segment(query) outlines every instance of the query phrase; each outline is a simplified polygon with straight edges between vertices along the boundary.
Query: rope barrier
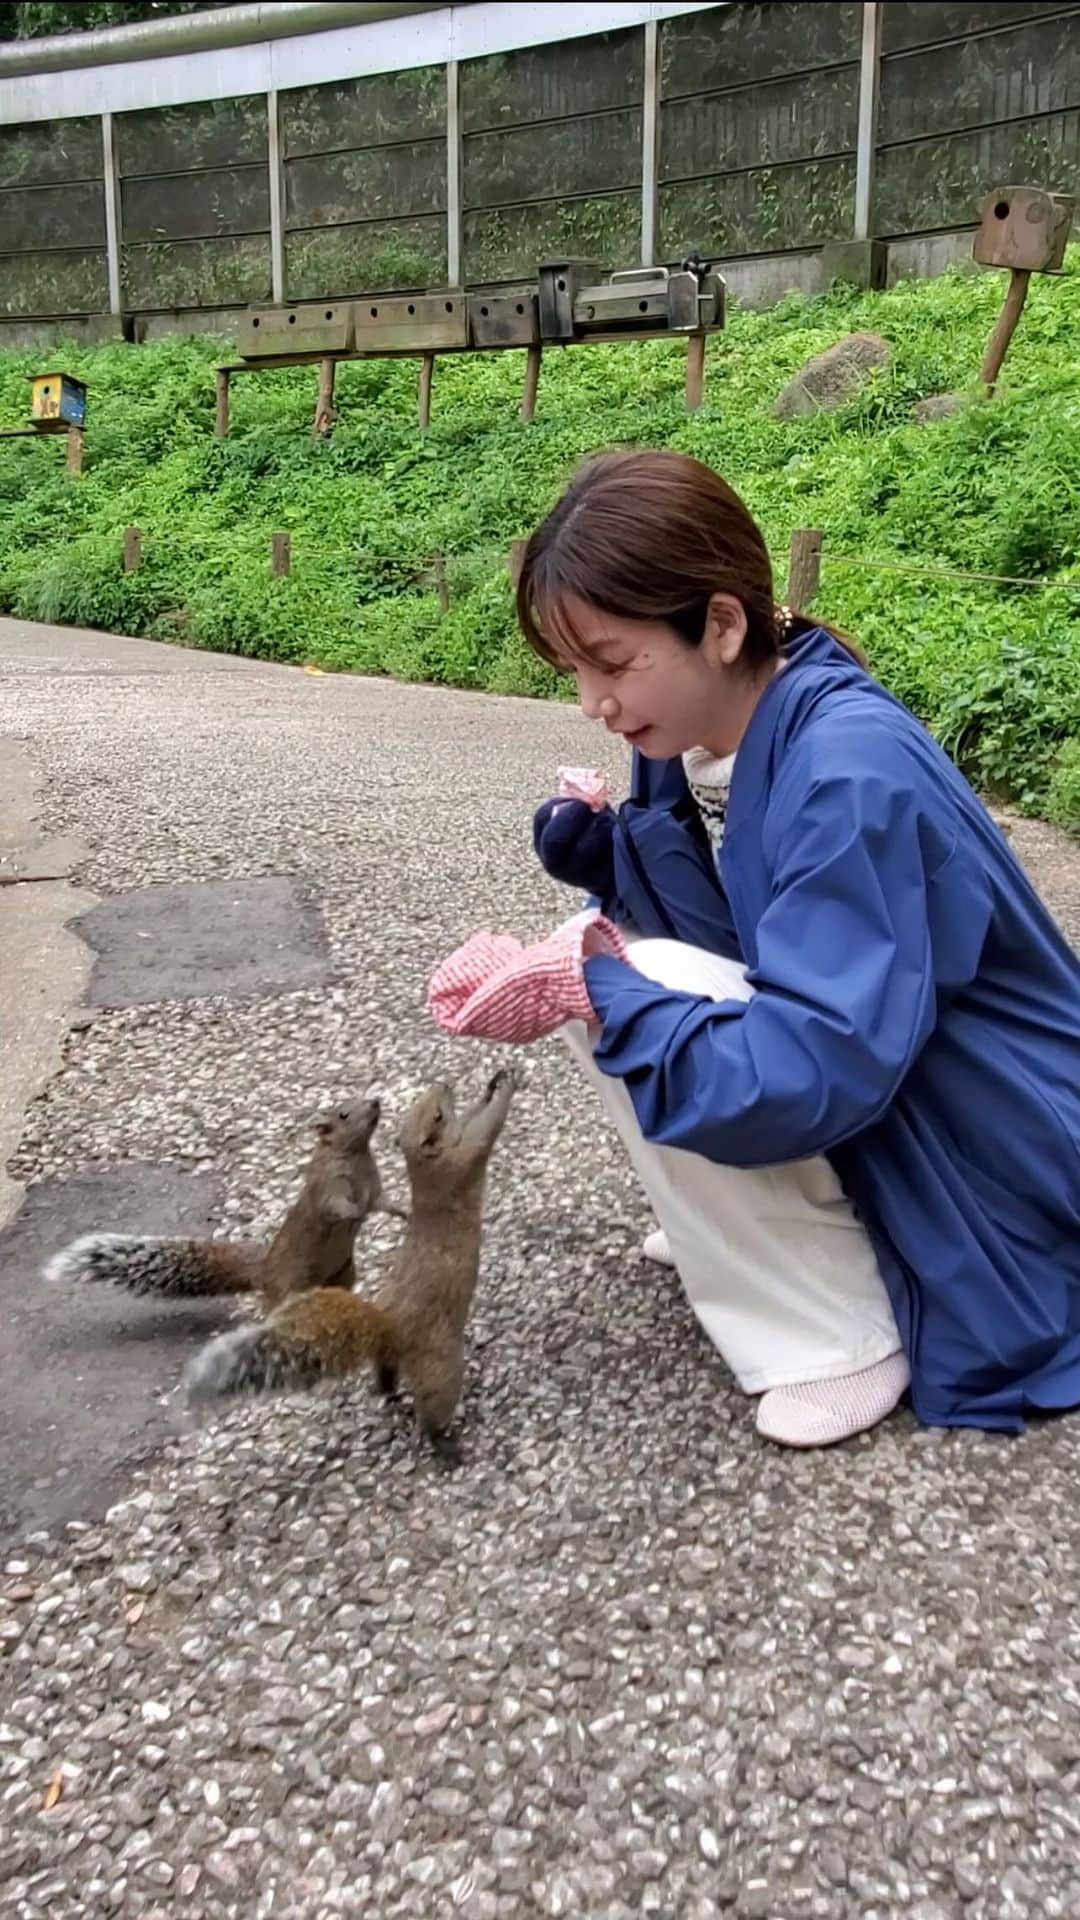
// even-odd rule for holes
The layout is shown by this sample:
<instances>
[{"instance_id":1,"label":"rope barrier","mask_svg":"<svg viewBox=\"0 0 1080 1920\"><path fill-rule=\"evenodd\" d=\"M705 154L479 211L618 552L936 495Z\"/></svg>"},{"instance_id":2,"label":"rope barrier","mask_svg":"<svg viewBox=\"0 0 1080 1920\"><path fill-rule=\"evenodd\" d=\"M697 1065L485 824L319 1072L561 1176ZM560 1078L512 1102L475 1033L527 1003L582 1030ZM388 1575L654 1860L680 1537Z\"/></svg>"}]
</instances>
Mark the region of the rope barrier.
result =
<instances>
[{"instance_id":1,"label":"rope barrier","mask_svg":"<svg viewBox=\"0 0 1080 1920\"><path fill-rule=\"evenodd\" d=\"M827 551L823 556L823 562L829 566L836 565L869 570L876 570L923 577L985 582L1046 590L1080 591L1080 577L1061 581L1043 580L981 572L969 572L956 569L837 555Z\"/></svg>"}]
</instances>

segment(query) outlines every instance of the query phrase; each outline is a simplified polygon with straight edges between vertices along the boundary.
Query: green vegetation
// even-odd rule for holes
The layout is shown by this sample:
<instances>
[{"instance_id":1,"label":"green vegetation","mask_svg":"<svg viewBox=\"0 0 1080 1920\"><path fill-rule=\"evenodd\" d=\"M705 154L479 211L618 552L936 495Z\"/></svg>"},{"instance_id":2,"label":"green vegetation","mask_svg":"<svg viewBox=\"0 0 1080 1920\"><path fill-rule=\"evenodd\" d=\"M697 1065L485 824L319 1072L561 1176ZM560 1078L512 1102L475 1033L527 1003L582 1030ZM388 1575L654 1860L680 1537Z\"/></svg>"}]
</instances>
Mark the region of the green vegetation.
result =
<instances>
[{"instance_id":1,"label":"green vegetation","mask_svg":"<svg viewBox=\"0 0 1080 1920\"><path fill-rule=\"evenodd\" d=\"M205 10L217 4L219 0L142 0L79 0L72 4L63 4L61 0L4 0L0 7L0 39L19 39L69 33L131 23L166 15L175 15Z\"/></svg>"},{"instance_id":2,"label":"green vegetation","mask_svg":"<svg viewBox=\"0 0 1080 1920\"><path fill-rule=\"evenodd\" d=\"M93 625L278 659L507 691L555 694L558 682L515 641L505 563L508 541L528 531L583 451L611 443L676 444L712 462L734 482L760 517L781 567L793 527L825 529L825 566L816 608L862 639L879 674L924 717L983 789L1080 827L1080 593L1052 584L1080 577L1080 375L1075 364L1080 286L1073 273L1035 281L997 399L984 404L971 385L1004 288L1004 276L958 274L877 295L840 291L810 303L791 297L767 315L738 312L709 348L706 405L690 419L682 407L683 349L668 342L548 353L533 427L517 420L523 355L449 358L437 363L432 428L421 438L415 424L415 363L367 361L338 370L339 425L330 443L311 442L315 367L236 380L231 437L212 438L214 344L200 340L49 354L90 383L86 472L77 482L64 476L62 442L0 441L0 608L21 616ZM771 416L772 399L807 357L860 325L880 329L894 346L894 365L836 414L781 424ZM846 564L849 558L1031 577L1038 589L964 582ZM0 423L26 417L27 379L41 355L0 356ZM928 393L967 387L972 396L954 418L924 427L911 423L912 403ZM121 530L130 522L143 529L143 565L129 577L120 571ZM269 534L292 532L293 574L270 578ZM442 615L427 566L435 552L446 555L451 605Z\"/></svg>"}]
</instances>

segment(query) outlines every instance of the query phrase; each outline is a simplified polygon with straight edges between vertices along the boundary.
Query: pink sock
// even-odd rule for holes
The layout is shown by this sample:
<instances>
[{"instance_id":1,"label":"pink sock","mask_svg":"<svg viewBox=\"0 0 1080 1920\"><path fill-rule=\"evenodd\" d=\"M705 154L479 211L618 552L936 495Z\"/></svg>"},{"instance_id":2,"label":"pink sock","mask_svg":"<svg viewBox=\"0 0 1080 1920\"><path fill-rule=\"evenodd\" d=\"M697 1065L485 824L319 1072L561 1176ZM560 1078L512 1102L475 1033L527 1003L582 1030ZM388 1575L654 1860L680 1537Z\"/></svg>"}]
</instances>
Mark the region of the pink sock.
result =
<instances>
[{"instance_id":1,"label":"pink sock","mask_svg":"<svg viewBox=\"0 0 1080 1920\"><path fill-rule=\"evenodd\" d=\"M911 1374L905 1354L899 1351L871 1366L848 1375L774 1388L760 1398L757 1415L757 1432L783 1445L804 1448L831 1445L873 1427L893 1411L909 1383Z\"/></svg>"}]
</instances>

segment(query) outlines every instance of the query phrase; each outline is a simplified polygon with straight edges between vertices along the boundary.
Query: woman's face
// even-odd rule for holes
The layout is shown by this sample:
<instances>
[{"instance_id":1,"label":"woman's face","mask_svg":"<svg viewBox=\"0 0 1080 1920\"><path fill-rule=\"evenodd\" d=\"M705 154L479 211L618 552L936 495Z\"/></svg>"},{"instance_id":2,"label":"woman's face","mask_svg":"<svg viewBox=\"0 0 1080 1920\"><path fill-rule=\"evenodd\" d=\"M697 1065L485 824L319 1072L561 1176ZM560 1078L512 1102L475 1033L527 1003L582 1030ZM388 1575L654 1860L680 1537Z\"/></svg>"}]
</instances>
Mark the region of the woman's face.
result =
<instances>
[{"instance_id":1,"label":"woman's face","mask_svg":"<svg viewBox=\"0 0 1080 1920\"><path fill-rule=\"evenodd\" d=\"M734 597L717 593L710 602L703 638L698 646L686 644L669 625L613 616L572 597L562 611L578 642L573 654L564 653L562 663L576 678L581 709L650 759L674 758L693 746L704 746L719 756L736 750L761 689L761 682L738 667L739 656L746 633L746 612Z\"/></svg>"}]
</instances>

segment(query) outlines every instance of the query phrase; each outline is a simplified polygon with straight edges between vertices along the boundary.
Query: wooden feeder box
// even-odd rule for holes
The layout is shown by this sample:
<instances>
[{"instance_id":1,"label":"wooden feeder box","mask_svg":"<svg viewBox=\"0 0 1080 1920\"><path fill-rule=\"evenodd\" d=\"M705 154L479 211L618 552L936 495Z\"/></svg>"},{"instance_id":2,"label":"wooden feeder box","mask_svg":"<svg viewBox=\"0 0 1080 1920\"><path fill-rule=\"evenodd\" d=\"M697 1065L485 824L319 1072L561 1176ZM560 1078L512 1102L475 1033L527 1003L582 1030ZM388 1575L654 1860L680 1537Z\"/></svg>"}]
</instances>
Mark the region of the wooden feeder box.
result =
<instances>
[{"instance_id":1,"label":"wooden feeder box","mask_svg":"<svg viewBox=\"0 0 1080 1920\"><path fill-rule=\"evenodd\" d=\"M1055 273L1061 269L1075 209L1075 197L1027 186L999 188L985 197L980 208L980 224L973 244L973 257L980 265L1009 269L1010 278L1003 305L986 350L979 376L991 394L1024 305L1032 272Z\"/></svg>"},{"instance_id":2,"label":"wooden feeder box","mask_svg":"<svg viewBox=\"0 0 1080 1920\"><path fill-rule=\"evenodd\" d=\"M466 298L461 291L437 294L373 297L353 303L355 348L361 352L419 353L440 349L464 348L468 346L468 311Z\"/></svg>"},{"instance_id":3,"label":"wooden feeder box","mask_svg":"<svg viewBox=\"0 0 1080 1920\"><path fill-rule=\"evenodd\" d=\"M85 424L87 390L85 383L61 371L31 376L31 419L35 430L39 432L63 432L71 428L82 429Z\"/></svg>"},{"instance_id":4,"label":"wooden feeder box","mask_svg":"<svg viewBox=\"0 0 1080 1920\"><path fill-rule=\"evenodd\" d=\"M707 335L725 325L724 279L694 254L675 273L663 267L639 267L606 277L594 261L568 260L540 265L536 286L513 292L465 294L460 288L416 294L371 294L338 304L252 307L243 315L236 333L241 360L216 368L216 433L228 434L230 385L233 376L305 361L321 362L313 432L319 437L331 433L335 421L334 388L339 361L395 355L420 358L416 415L421 431L429 426L435 361L441 352L517 348L526 350L520 417L527 422L534 418L544 345L681 335L687 339L686 404L692 412L702 401Z\"/></svg>"},{"instance_id":5,"label":"wooden feeder box","mask_svg":"<svg viewBox=\"0 0 1080 1920\"><path fill-rule=\"evenodd\" d=\"M1075 206L1074 197L1033 187L1005 187L988 194L980 205L980 224L974 239L973 256L977 264L1034 272L1056 272L1061 270Z\"/></svg>"},{"instance_id":6,"label":"wooden feeder box","mask_svg":"<svg viewBox=\"0 0 1080 1920\"><path fill-rule=\"evenodd\" d=\"M716 329L724 324L724 284L720 276L710 271L687 268L671 273L666 267L642 267L613 273L604 281L588 263L564 262L540 265L539 274L539 305L542 338L563 341L587 339L592 335L651 334L666 330L673 333L696 334Z\"/></svg>"},{"instance_id":7,"label":"wooden feeder box","mask_svg":"<svg viewBox=\"0 0 1080 1920\"><path fill-rule=\"evenodd\" d=\"M253 308L245 312L238 323L237 344L240 355L246 359L278 358L296 354L318 355L349 352L353 343L352 306L348 303L328 303L323 305Z\"/></svg>"},{"instance_id":8,"label":"wooden feeder box","mask_svg":"<svg viewBox=\"0 0 1080 1920\"><path fill-rule=\"evenodd\" d=\"M517 346L531 346L541 341L537 293L524 291L516 295L478 295L470 297L468 303L470 344L477 349Z\"/></svg>"},{"instance_id":9,"label":"wooden feeder box","mask_svg":"<svg viewBox=\"0 0 1080 1920\"><path fill-rule=\"evenodd\" d=\"M546 341L565 341L574 339L574 301L578 290L598 280L602 271L597 263L581 259L572 259L564 261L541 263L538 270L539 319L541 336Z\"/></svg>"}]
</instances>

